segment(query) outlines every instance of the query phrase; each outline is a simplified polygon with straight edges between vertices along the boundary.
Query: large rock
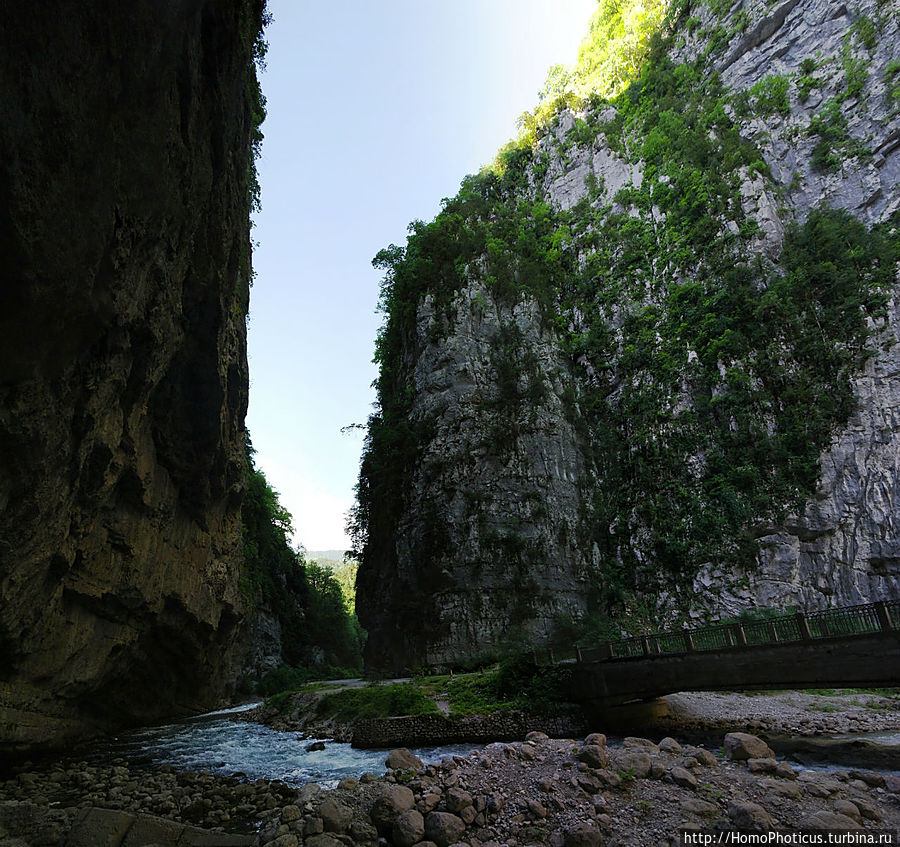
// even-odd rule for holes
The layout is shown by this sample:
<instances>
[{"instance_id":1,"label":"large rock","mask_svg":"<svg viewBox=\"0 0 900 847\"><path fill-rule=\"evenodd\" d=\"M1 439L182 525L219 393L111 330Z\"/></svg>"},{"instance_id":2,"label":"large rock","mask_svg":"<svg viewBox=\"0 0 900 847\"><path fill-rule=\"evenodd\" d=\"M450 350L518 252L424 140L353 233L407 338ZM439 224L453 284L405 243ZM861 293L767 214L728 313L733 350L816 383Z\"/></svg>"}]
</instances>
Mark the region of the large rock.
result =
<instances>
[{"instance_id":1,"label":"large rock","mask_svg":"<svg viewBox=\"0 0 900 847\"><path fill-rule=\"evenodd\" d=\"M727 811L729 818L738 829L759 832L769 831L772 827L772 821L765 809L759 804L749 801L736 800L729 803Z\"/></svg>"},{"instance_id":2,"label":"large rock","mask_svg":"<svg viewBox=\"0 0 900 847\"><path fill-rule=\"evenodd\" d=\"M466 826L463 820L456 815L448 812L430 812L425 819L425 837L440 847L446 847L459 841L465 830Z\"/></svg>"},{"instance_id":3,"label":"large rock","mask_svg":"<svg viewBox=\"0 0 900 847\"><path fill-rule=\"evenodd\" d=\"M397 748L390 751L386 759L385 764L387 768L396 770L396 769L421 771L424 766L421 759L406 748Z\"/></svg>"},{"instance_id":4,"label":"large rock","mask_svg":"<svg viewBox=\"0 0 900 847\"><path fill-rule=\"evenodd\" d=\"M752 759L774 759L775 754L763 740L751 734L740 732L727 733L724 739L724 749L728 758L734 761L744 761Z\"/></svg>"},{"instance_id":5,"label":"large rock","mask_svg":"<svg viewBox=\"0 0 900 847\"><path fill-rule=\"evenodd\" d=\"M575 825L567 829L564 833L564 847L597 847L600 845L602 838L600 830L597 824L592 821L587 821Z\"/></svg>"},{"instance_id":6,"label":"large rock","mask_svg":"<svg viewBox=\"0 0 900 847\"><path fill-rule=\"evenodd\" d=\"M671 771L671 777L673 782L681 787L692 789L696 789L698 785L696 777L688 770L679 766L674 766Z\"/></svg>"},{"instance_id":7,"label":"large rock","mask_svg":"<svg viewBox=\"0 0 900 847\"><path fill-rule=\"evenodd\" d=\"M226 693L231 655L245 608L239 588L241 491L244 483L244 423L248 382L245 345L249 274L249 184L253 39L262 3L239 0L143 0L81 4L50 0L43 4L4 3L0 15L0 208L0 363L0 752L62 744L106 729L212 706Z\"/></svg>"},{"instance_id":8,"label":"large rock","mask_svg":"<svg viewBox=\"0 0 900 847\"><path fill-rule=\"evenodd\" d=\"M396 819L404 812L413 808L415 804L415 799L412 791L404 785L386 785L374 802L371 812L372 821L381 833L386 834L390 832Z\"/></svg>"},{"instance_id":9,"label":"large rock","mask_svg":"<svg viewBox=\"0 0 900 847\"><path fill-rule=\"evenodd\" d=\"M396 847L411 847L422 840L425 833L424 819L421 813L415 809L411 809L398 816L393 825L391 840Z\"/></svg>"},{"instance_id":10,"label":"large rock","mask_svg":"<svg viewBox=\"0 0 900 847\"><path fill-rule=\"evenodd\" d=\"M643 748L624 748L614 752L613 760L615 767L635 778L642 779L650 775L653 763L649 754Z\"/></svg>"},{"instance_id":11,"label":"large rock","mask_svg":"<svg viewBox=\"0 0 900 847\"><path fill-rule=\"evenodd\" d=\"M819 831L833 831L862 829L861 824L855 819L844 814L824 810L820 810L806 815L801 820L799 825L800 829Z\"/></svg>"},{"instance_id":12,"label":"large rock","mask_svg":"<svg viewBox=\"0 0 900 847\"><path fill-rule=\"evenodd\" d=\"M318 814L322 818L324 830L327 832L342 834L346 832L352 820L352 809L333 797L327 797L319 807Z\"/></svg>"},{"instance_id":13,"label":"large rock","mask_svg":"<svg viewBox=\"0 0 900 847\"><path fill-rule=\"evenodd\" d=\"M608 763L609 758L605 746L601 746L596 744L585 744L580 748L576 754L576 758L594 768L604 768Z\"/></svg>"}]
</instances>

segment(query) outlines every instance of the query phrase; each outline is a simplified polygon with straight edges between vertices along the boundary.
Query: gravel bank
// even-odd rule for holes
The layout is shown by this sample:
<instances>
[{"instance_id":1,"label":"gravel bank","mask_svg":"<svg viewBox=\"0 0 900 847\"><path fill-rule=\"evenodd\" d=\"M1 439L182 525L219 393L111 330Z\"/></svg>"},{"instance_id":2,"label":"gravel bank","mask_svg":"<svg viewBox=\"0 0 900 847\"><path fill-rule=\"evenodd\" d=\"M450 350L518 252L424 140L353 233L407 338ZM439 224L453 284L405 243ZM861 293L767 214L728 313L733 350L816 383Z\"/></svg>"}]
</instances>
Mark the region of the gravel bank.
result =
<instances>
[{"instance_id":1,"label":"gravel bank","mask_svg":"<svg viewBox=\"0 0 900 847\"><path fill-rule=\"evenodd\" d=\"M727 736L719 742L732 758L667 738L658 741L628 737L621 748L608 749L604 735L594 734L581 741L531 733L524 742L499 743L426 767L408 753L393 752L385 775L343 779L336 790L326 791L311 783L298 790L276 781L243 782L239 777L224 779L205 773L175 773L169 768L136 770L121 762L103 768L78 762L41 771L24 771L0 785L0 846L59 843L58 814L54 841L9 830L10 810L21 809L21 803L39 804L49 815L61 807L99 807L141 813L225 831L254 831L254 842L265 847L376 847L379 843L407 847L547 845L551 847L598 847L602 845L668 845L679 829L859 828L868 830L900 827L900 777L868 771L799 771L773 758L764 741Z\"/></svg>"},{"instance_id":2,"label":"gravel bank","mask_svg":"<svg viewBox=\"0 0 900 847\"><path fill-rule=\"evenodd\" d=\"M813 693L798 691L755 693L682 692L661 698L666 702L668 715L655 719L652 725L656 731L678 733L702 732L719 735L732 731L763 732L774 735L804 737L853 733L864 733L900 730L900 692L884 695L856 692Z\"/></svg>"}]
</instances>

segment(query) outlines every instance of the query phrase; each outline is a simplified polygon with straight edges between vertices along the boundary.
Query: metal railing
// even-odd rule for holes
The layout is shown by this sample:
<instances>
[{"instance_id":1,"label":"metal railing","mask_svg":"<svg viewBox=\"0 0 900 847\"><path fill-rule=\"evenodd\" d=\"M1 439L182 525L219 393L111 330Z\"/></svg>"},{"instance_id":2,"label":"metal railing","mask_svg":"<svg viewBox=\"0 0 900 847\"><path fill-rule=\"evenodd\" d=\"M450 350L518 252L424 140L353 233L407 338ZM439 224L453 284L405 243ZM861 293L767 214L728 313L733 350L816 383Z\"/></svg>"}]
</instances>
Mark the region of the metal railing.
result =
<instances>
[{"instance_id":1,"label":"metal railing","mask_svg":"<svg viewBox=\"0 0 900 847\"><path fill-rule=\"evenodd\" d=\"M789 642L800 642L900 630L900 601L879 601L874 603L831 609L807 614L796 612L753 620L724 623L704 627L660 632L596 644L581 642L562 649L556 648L535 652L535 659L539 664L573 660L580 662L591 662L696 652L735 649Z\"/></svg>"}]
</instances>

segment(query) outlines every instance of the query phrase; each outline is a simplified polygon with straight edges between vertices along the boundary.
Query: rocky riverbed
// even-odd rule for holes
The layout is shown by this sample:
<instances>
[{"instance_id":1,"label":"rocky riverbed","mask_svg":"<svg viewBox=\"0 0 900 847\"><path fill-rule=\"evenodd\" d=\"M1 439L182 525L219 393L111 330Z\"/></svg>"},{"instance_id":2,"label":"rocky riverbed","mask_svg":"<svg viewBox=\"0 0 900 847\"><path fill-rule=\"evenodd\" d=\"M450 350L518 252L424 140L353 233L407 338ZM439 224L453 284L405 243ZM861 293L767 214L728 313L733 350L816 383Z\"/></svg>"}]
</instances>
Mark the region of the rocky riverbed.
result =
<instances>
[{"instance_id":1,"label":"rocky riverbed","mask_svg":"<svg viewBox=\"0 0 900 847\"><path fill-rule=\"evenodd\" d=\"M537 731L513 743L497 743L426 766L410 754L395 750L386 760L387 771L344 778L332 791L311 783L300 787L279 781L135 765L121 758L106 764L77 760L21 768L0 784L0 847L60 844L68 831L79 845L94 843L80 831L91 826L122 833L121 838L102 843L135 847L140 844L257 845L268 847L374 847L388 843L397 847L485 847L537 845L579 847L671 844L679 829L795 829L799 827L890 829L900 828L900 775L859 766L817 771L776 759L767 743L786 736L810 740L853 729L861 733L900 729L900 712L896 695L785 692L772 695L680 694L666 698L667 713L649 718L642 733L611 747L599 733L579 739L552 739ZM152 832L152 841L141 841L127 833ZM287 719L284 729L300 729Z\"/></svg>"},{"instance_id":2,"label":"rocky riverbed","mask_svg":"<svg viewBox=\"0 0 900 847\"><path fill-rule=\"evenodd\" d=\"M864 770L803 771L776 760L762 739L746 734L728 734L722 741L724 755L666 738L658 742L629 736L620 748L610 750L603 735L593 733L582 740L548 738L544 733L532 733L522 742L498 743L426 767L406 750L391 751L385 774L345 778L331 791L310 783L298 789L276 781L247 782L205 773L175 773L170 767L139 771L123 762L101 767L77 762L40 771L27 770L0 784L0 844L4 847L59 843L84 809L111 809L122 829L121 838L103 844L254 844L266 847L375 847L378 843L406 847L449 847L454 844L487 847L547 844L551 847L595 847L599 845L668 845L680 829L895 829L900 827L900 776ZM128 826L149 826L147 815L180 825L167 831L158 823L153 842L127 841ZM203 840L180 824L197 824L213 830ZM224 836L224 830L248 833L237 840Z\"/></svg>"}]
</instances>

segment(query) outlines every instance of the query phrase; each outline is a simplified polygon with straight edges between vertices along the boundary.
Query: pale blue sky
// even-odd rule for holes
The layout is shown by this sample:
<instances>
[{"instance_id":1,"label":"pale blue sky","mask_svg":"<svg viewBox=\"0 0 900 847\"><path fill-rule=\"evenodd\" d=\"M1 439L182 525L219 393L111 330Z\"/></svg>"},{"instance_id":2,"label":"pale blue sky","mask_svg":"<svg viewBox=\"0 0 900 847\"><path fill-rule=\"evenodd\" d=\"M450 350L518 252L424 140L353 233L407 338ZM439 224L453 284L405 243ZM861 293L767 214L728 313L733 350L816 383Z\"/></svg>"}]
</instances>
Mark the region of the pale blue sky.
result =
<instances>
[{"instance_id":1,"label":"pale blue sky","mask_svg":"<svg viewBox=\"0 0 900 847\"><path fill-rule=\"evenodd\" d=\"M252 291L249 328L250 408L247 421L261 467L294 518L295 542L310 550L346 548L345 515L352 504L363 434L341 434L341 427L366 421L374 403L372 354L380 317L376 312L380 276L370 261L384 245L404 244L410 220L434 218L442 198L454 195L463 177L491 161L498 148L516 134L516 117L535 106L550 64L573 61L597 0L350 0L268 0L274 20L267 31L270 56L261 81L268 105L263 152L259 165L263 209L256 217L254 263L257 275Z\"/></svg>"}]
</instances>

